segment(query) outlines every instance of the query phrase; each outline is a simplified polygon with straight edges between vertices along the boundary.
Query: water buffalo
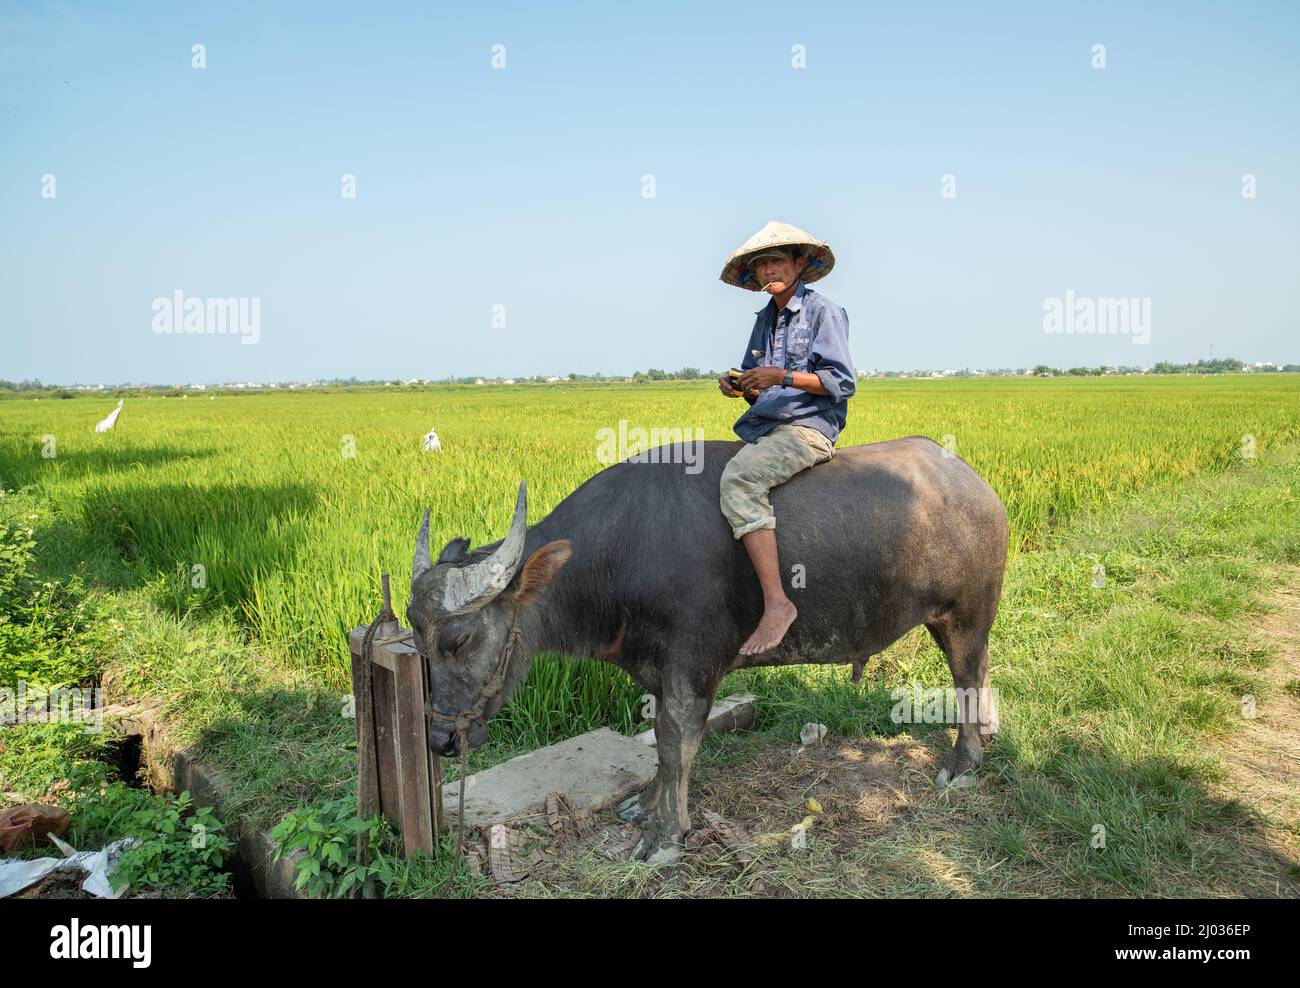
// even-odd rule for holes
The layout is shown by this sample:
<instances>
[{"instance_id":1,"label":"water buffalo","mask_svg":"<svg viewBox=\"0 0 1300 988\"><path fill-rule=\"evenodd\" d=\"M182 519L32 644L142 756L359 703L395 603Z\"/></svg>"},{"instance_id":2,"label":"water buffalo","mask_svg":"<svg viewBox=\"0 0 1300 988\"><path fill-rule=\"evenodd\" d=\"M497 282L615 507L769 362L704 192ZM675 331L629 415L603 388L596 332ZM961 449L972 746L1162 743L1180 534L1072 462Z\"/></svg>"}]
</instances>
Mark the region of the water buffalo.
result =
<instances>
[{"instance_id":1,"label":"water buffalo","mask_svg":"<svg viewBox=\"0 0 1300 988\"><path fill-rule=\"evenodd\" d=\"M510 532L501 542L471 550L467 538L452 539L435 561L430 554L427 509L419 531L407 617L431 680L429 744L438 755L456 755L462 736L471 750L488 740L487 723L522 679L535 652L550 651L616 664L656 699L657 777L645 791L623 803L619 812L645 829L635 855L658 863L674 859L689 828L687 781L717 689L726 673L746 666L861 662L923 623L947 656L958 695L979 695L978 711L964 718L939 785L978 769L992 724L988 707L988 635L999 603L1008 543L1007 514L998 496L964 461L923 436L840 449L832 460L797 475L772 492L782 572L799 615L780 645L768 652L743 657L737 651L763 610L759 584L741 543L734 539L719 509L719 477L739 442L709 441L686 457L679 446L664 446L608 467L582 484L539 523L526 525L526 487L521 482Z\"/></svg>"}]
</instances>

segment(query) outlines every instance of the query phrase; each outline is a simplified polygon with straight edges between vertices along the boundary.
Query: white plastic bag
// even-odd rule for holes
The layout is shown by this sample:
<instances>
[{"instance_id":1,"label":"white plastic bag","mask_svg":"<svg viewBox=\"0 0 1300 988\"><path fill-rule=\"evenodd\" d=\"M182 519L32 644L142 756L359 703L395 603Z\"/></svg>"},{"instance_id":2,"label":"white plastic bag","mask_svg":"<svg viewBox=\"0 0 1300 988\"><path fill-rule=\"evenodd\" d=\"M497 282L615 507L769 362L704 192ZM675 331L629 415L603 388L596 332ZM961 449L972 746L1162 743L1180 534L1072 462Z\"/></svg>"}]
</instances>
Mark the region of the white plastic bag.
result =
<instances>
[{"instance_id":1,"label":"white plastic bag","mask_svg":"<svg viewBox=\"0 0 1300 988\"><path fill-rule=\"evenodd\" d=\"M78 851L51 833L50 838L64 854L64 858L45 858L29 860L0 860L0 898L8 897L38 882L54 871L63 870L81 870L89 873L82 885L83 890L97 897L117 899L126 891L126 886L114 892L107 877L114 867L121 852L138 844L138 838L127 837L111 843L98 851Z\"/></svg>"}]
</instances>

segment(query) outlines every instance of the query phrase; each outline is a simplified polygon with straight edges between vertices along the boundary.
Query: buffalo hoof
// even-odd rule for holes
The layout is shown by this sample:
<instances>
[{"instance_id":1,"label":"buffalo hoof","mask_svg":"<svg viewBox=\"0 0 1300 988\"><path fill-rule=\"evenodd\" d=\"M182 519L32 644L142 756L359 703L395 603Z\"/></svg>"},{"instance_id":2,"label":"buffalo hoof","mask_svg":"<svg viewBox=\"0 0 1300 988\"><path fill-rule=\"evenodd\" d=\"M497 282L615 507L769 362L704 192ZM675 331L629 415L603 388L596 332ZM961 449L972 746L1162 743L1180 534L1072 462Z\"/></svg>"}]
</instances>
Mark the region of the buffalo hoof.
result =
<instances>
[{"instance_id":1,"label":"buffalo hoof","mask_svg":"<svg viewBox=\"0 0 1300 988\"><path fill-rule=\"evenodd\" d=\"M675 864L682 854L684 849L680 846L669 846L656 851L645 860L651 867L666 867Z\"/></svg>"},{"instance_id":2,"label":"buffalo hoof","mask_svg":"<svg viewBox=\"0 0 1300 988\"><path fill-rule=\"evenodd\" d=\"M965 771L954 777L946 766L939 772L934 781L935 788L943 788L951 786L953 788L962 788L976 785L978 780L973 771Z\"/></svg>"},{"instance_id":3,"label":"buffalo hoof","mask_svg":"<svg viewBox=\"0 0 1300 988\"><path fill-rule=\"evenodd\" d=\"M631 860L642 860L653 867L664 867L676 863L683 853L684 847L682 840L663 835L652 827L646 830L630 855Z\"/></svg>"}]
</instances>

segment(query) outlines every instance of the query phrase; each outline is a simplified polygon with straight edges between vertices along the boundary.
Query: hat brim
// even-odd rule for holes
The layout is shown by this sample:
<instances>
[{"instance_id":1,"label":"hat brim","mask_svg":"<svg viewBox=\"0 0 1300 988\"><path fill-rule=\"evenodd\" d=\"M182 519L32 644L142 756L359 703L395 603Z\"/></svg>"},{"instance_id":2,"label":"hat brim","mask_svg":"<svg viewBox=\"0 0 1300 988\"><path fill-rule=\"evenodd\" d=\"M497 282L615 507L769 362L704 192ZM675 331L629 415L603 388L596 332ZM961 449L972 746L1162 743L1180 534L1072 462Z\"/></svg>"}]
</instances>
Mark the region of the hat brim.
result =
<instances>
[{"instance_id":1,"label":"hat brim","mask_svg":"<svg viewBox=\"0 0 1300 988\"><path fill-rule=\"evenodd\" d=\"M817 240L810 235L793 227L784 227L789 233L772 236L770 232L775 223L770 225L735 251L727 261L719 279L730 285L756 292L762 291L762 285L750 269L750 265L755 258L774 248L802 248L805 256L795 263L807 262L798 278L806 284L816 282L830 273L835 263L835 257L829 245ZM754 242L761 239L761 243Z\"/></svg>"}]
</instances>

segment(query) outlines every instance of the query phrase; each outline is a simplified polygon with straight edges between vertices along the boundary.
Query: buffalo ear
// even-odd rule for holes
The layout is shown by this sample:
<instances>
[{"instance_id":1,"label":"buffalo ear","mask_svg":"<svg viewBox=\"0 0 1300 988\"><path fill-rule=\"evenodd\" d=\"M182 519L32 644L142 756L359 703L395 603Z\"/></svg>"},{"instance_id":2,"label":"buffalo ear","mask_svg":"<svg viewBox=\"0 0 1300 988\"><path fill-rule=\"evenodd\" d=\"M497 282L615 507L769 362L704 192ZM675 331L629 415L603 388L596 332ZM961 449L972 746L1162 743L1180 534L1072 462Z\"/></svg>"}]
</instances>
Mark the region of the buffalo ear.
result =
<instances>
[{"instance_id":1,"label":"buffalo ear","mask_svg":"<svg viewBox=\"0 0 1300 988\"><path fill-rule=\"evenodd\" d=\"M459 537L448 542L438 557L437 563L442 563L453 562L459 559L463 556L470 545L469 538Z\"/></svg>"},{"instance_id":2,"label":"buffalo ear","mask_svg":"<svg viewBox=\"0 0 1300 988\"><path fill-rule=\"evenodd\" d=\"M550 542L542 546L531 554L521 569L518 580L520 584L514 594L514 601L521 606L532 606L572 554L572 545L569 540L563 539Z\"/></svg>"}]
</instances>

